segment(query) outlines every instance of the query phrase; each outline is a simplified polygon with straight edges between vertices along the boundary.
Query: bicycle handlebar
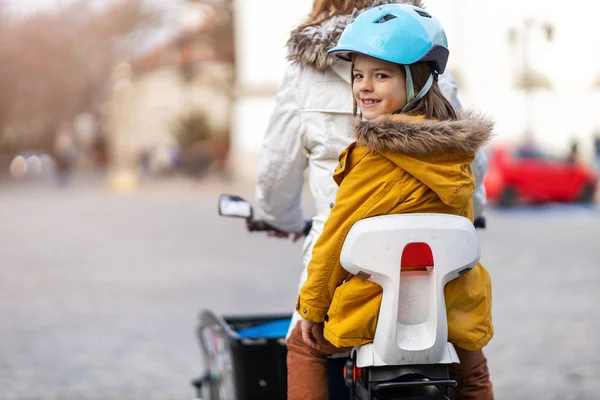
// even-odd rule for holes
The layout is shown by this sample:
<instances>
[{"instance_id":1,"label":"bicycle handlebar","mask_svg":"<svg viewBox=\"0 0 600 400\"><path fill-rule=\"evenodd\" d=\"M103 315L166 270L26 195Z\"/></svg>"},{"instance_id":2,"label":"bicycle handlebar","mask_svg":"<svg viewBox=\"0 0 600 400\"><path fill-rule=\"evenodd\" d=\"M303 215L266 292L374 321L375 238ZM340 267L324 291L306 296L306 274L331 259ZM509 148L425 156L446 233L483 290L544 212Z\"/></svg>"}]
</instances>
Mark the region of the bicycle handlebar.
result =
<instances>
[{"instance_id":1,"label":"bicycle handlebar","mask_svg":"<svg viewBox=\"0 0 600 400\"><path fill-rule=\"evenodd\" d=\"M486 227L486 220L485 216L478 216L474 221L474 227L477 229L485 229Z\"/></svg>"},{"instance_id":2,"label":"bicycle handlebar","mask_svg":"<svg viewBox=\"0 0 600 400\"><path fill-rule=\"evenodd\" d=\"M269 231L273 231L281 233L288 233L274 227L268 223L262 220L247 219L246 224L248 231L252 232ZM304 236L308 235L312 227L312 220L306 220L303 230Z\"/></svg>"}]
</instances>

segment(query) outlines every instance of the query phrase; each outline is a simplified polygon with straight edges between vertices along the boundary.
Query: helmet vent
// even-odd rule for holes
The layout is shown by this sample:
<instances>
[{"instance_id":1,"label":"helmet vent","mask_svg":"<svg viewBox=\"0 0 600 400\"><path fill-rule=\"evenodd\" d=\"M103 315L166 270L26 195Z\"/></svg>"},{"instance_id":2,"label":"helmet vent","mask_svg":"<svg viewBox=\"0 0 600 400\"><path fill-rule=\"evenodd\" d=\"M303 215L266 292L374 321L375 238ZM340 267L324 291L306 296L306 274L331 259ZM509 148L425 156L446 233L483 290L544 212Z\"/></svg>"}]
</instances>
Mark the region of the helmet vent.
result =
<instances>
[{"instance_id":1,"label":"helmet vent","mask_svg":"<svg viewBox=\"0 0 600 400\"><path fill-rule=\"evenodd\" d=\"M384 23L390 20L398 18L396 16L391 14L388 14L384 16L375 21L375 23Z\"/></svg>"},{"instance_id":2,"label":"helmet vent","mask_svg":"<svg viewBox=\"0 0 600 400\"><path fill-rule=\"evenodd\" d=\"M430 14L425 11L421 10L413 10L422 17L428 18L432 18Z\"/></svg>"}]
</instances>

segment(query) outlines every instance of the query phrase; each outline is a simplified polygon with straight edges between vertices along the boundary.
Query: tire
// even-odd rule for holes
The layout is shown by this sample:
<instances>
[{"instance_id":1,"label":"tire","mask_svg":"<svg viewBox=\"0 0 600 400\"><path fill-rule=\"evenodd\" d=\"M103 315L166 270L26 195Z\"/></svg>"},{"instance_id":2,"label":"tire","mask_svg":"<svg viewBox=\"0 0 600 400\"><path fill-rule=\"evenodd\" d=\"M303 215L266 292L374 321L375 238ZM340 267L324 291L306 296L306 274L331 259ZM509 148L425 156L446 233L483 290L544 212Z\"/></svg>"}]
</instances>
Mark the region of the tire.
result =
<instances>
[{"instance_id":1,"label":"tire","mask_svg":"<svg viewBox=\"0 0 600 400\"><path fill-rule=\"evenodd\" d=\"M578 202L584 204L589 204L593 202L594 200L595 193L595 189L594 185L590 183L587 183L582 186L582 188L578 197Z\"/></svg>"},{"instance_id":2,"label":"tire","mask_svg":"<svg viewBox=\"0 0 600 400\"><path fill-rule=\"evenodd\" d=\"M509 208L515 206L517 203L518 198L518 194L516 189L512 187L507 187L503 189L503 190L499 198L498 206L502 208Z\"/></svg>"}]
</instances>

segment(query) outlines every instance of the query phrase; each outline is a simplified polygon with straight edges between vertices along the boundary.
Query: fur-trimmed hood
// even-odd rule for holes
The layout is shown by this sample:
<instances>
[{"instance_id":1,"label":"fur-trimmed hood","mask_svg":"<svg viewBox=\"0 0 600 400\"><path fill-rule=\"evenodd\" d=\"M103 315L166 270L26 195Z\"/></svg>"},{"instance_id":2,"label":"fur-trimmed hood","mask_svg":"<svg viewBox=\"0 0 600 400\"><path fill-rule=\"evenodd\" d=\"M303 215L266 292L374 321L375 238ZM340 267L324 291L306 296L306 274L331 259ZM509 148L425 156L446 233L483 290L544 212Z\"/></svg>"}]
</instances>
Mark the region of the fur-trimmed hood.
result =
<instances>
[{"instance_id":1,"label":"fur-trimmed hood","mask_svg":"<svg viewBox=\"0 0 600 400\"><path fill-rule=\"evenodd\" d=\"M489 141L492 135L493 123L489 118L465 112L458 121L439 121L399 115L372 121L358 121L356 128L357 145L367 151L375 151L421 182L435 192L441 201L448 205L461 208L470 203L475 187L475 182L470 165L474 159L475 153Z\"/></svg>"},{"instance_id":2,"label":"fur-trimmed hood","mask_svg":"<svg viewBox=\"0 0 600 400\"><path fill-rule=\"evenodd\" d=\"M333 63L333 59L327 55L327 51L335 46L347 24L361 12L367 9L378 5L396 3L412 4L418 7L424 8L422 0L373 0L371 5L364 9L355 9L352 13L345 15L336 15L324 21L318 25L311 25L293 33L287 43L288 55L288 59L293 62L297 63L303 67L311 67L321 70L325 70Z\"/></svg>"},{"instance_id":3,"label":"fur-trimmed hood","mask_svg":"<svg viewBox=\"0 0 600 400\"><path fill-rule=\"evenodd\" d=\"M414 156L441 153L475 153L490 140L493 128L493 122L488 118L472 113L464 112L458 120L448 121L427 120L422 118L399 115L373 121L359 121L355 127L357 143L378 152L391 152Z\"/></svg>"}]
</instances>

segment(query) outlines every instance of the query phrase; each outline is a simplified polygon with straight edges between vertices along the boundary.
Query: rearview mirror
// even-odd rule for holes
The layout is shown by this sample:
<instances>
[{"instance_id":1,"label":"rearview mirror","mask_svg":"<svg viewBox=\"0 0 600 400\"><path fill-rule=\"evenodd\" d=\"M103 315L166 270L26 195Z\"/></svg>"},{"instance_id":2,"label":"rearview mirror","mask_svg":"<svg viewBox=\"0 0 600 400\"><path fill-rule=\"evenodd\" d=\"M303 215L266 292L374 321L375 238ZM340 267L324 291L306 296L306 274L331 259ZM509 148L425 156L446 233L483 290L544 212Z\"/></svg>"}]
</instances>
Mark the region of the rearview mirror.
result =
<instances>
[{"instance_id":1,"label":"rearview mirror","mask_svg":"<svg viewBox=\"0 0 600 400\"><path fill-rule=\"evenodd\" d=\"M222 194L219 198L218 205L219 203L219 215L224 216L243 218L248 219L252 218L253 213L252 208L249 202L238 196Z\"/></svg>"}]
</instances>

